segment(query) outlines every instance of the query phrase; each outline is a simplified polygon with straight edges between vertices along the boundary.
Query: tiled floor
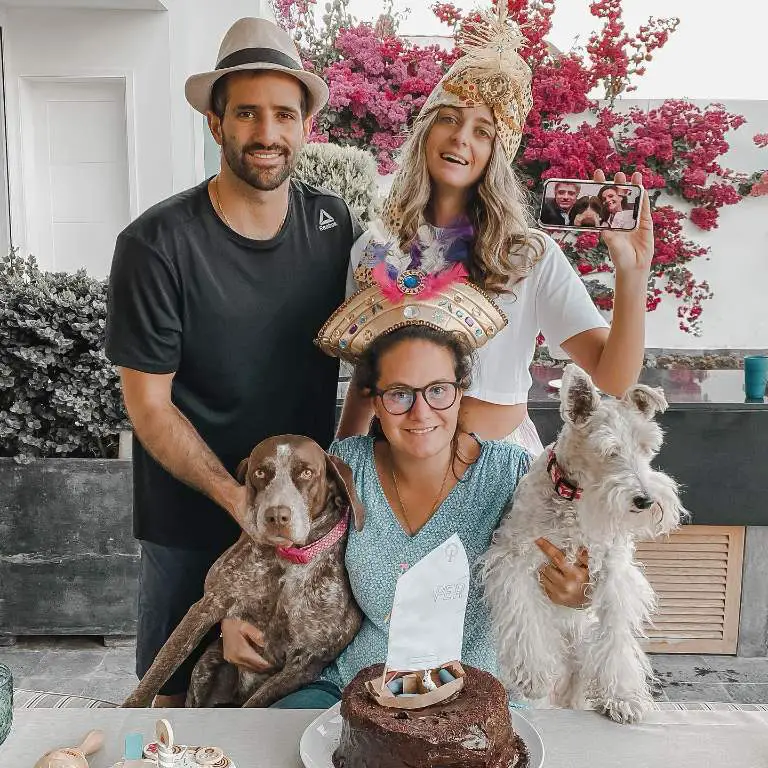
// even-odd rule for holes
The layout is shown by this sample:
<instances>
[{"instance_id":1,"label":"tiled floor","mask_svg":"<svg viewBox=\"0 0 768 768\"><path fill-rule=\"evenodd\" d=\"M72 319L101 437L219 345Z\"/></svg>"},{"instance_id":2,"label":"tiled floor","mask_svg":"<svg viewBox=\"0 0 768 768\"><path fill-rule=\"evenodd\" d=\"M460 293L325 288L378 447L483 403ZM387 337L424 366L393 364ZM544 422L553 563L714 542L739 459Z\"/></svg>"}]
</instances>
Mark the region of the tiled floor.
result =
<instances>
[{"instance_id":1,"label":"tiled floor","mask_svg":"<svg viewBox=\"0 0 768 768\"><path fill-rule=\"evenodd\" d=\"M0 660L12 669L15 687L33 690L51 691L102 699L113 702L120 702L135 687L137 680L135 676L135 647L132 642L106 649L99 638L41 638L20 639L16 646L8 648L0 647Z\"/></svg>"},{"instance_id":2,"label":"tiled floor","mask_svg":"<svg viewBox=\"0 0 768 768\"><path fill-rule=\"evenodd\" d=\"M651 660L663 689L663 698L672 701L721 701L748 704L768 704L768 658L751 659L728 656L662 655L652 655Z\"/></svg>"},{"instance_id":3,"label":"tiled floor","mask_svg":"<svg viewBox=\"0 0 768 768\"><path fill-rule=\"evenodd\" d=\"M0 660L11 668L17 688L52 691L121 702L137 683L134 673L134 645L130 643L106 649L99 639L81 638L27 638L10 648L0 648ZM768 704L768 658L750 659L727 656L653 655L651 659L661 685L658 695L659 700L682 701L734 702L745 704Z\"/></svg>"}]
</instances>

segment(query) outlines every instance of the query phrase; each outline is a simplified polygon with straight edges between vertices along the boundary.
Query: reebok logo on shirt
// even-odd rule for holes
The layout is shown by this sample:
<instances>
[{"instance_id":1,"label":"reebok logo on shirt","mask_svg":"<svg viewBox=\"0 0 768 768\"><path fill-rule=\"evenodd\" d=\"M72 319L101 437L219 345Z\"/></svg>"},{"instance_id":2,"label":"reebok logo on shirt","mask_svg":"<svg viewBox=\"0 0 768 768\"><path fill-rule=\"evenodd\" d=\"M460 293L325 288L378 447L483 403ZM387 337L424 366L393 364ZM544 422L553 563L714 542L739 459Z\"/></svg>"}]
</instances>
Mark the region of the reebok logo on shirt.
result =
<instances>
[{"instance_id":1,"label":"reebok logo on shirt","mask_svg":"<svg viewBox=\"0 0 768 768\"><path fill-rule=\"evenodd\" d=\"M338 226L336 221L328 212L323 209L320 209L319 222L318 227L320 231L324 231Z\"/></svg>"}]
</instances>

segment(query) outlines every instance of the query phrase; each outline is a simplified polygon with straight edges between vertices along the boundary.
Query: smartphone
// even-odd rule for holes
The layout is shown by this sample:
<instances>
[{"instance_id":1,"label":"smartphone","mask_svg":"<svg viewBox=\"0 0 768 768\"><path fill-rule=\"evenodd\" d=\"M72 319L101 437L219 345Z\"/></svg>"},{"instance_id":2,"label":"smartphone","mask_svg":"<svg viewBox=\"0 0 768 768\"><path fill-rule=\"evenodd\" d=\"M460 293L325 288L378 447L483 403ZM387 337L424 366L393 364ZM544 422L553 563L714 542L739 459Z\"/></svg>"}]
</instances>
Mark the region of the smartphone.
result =
<instances>
[{"instance_id":1,"label":"smartphone","mask_svg":"<svg viewBox=\"0 0 768 768\"><path fill-rule=\"evenodd\" d=\"M627 183L599 182L575 179L547 179L545 183L540 210L537 218L540 226L545 229L554 229L588 231L605 228L620 231L633 231L638 224L643 191L641 186Z\"/></svg>"}]
</instances>

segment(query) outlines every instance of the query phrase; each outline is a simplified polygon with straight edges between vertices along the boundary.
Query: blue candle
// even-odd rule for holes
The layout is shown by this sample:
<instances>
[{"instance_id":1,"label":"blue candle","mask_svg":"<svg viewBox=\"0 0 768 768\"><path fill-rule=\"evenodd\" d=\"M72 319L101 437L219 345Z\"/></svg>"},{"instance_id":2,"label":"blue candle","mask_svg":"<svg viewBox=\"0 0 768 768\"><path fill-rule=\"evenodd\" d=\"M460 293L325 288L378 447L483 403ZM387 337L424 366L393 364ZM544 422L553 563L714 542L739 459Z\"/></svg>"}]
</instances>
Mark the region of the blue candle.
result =
<instances>
[{"instance_id":1,"label":"blue candle","mask_svg":"<svg viewBox=\"0 0 768 768\"><path fill-rule=\"evenodd\" d=\"M453 675L449 670L445 669L440 669L438 675L439 673L439 678L441 682L445 684L453 681L456 679Z\"/></svg>"},{"instance_id":2,"label":"blue candle","mask_svg":"<svg viewBox=\"0 0 768 768\"><path fill-rule=\"evenodd\" d=\"M125 736L124 749L124 759L141 760L143 756L143 735L140 733L130 733Z\"/></svg>"}]
</instances>

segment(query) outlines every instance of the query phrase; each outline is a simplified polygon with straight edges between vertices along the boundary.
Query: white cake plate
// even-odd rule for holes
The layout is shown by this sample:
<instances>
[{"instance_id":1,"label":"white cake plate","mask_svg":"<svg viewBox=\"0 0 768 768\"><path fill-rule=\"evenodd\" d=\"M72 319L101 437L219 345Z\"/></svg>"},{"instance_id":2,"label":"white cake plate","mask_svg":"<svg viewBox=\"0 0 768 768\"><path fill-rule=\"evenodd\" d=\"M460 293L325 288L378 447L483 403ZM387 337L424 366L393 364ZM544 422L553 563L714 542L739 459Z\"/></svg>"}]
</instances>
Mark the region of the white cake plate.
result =
<instances>
[{"instance_id":1,"label":"white cake plate","mask_svg":"<svg viewBox=\"0 0 768 768\"><path fill-rule=\"evenodd\" d=\"M339 742L342 724L339 702L318 716L304 731L300 741L300 756L306 768L333 768L332 756ZM511 710L512 726L525 744L529 754L528 768L542 768L544 761L544 748L540 733L516 710Z\"/></svg>"}]
</instances>

